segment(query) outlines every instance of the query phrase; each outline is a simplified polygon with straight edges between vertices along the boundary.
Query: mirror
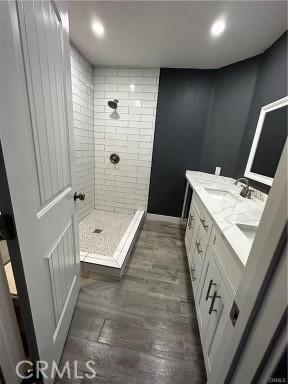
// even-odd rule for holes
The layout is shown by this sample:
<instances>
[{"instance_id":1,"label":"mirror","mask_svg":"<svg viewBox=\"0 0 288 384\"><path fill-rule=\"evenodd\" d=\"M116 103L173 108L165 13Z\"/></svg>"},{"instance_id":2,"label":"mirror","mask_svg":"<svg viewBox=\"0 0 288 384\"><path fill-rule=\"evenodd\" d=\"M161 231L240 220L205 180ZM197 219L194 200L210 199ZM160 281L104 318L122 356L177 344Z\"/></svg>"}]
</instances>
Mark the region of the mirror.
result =
<instances>
[{"instance_id":1,"label":"mirror","mask_svg":"<svg viewBox=\"0 0 288 384\"><path fill-rule=\"evenodd\" d=\"M244 176L251 179L271 186L274 178L275 174L287 137L287 124L288 102L288 96L262 107L259 117L257 126L250 152Z\"/></svg>"}]
</instances>

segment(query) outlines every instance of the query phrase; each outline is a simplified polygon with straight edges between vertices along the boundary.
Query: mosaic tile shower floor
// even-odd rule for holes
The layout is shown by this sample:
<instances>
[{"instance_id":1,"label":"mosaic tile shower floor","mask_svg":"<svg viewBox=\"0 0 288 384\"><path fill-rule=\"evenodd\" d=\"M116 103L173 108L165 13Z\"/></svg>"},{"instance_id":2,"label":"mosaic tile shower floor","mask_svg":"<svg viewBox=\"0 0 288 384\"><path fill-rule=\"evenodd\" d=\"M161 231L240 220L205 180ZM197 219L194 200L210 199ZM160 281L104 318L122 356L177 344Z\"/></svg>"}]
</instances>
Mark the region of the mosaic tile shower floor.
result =
<instances>
[{"instance_id":1,"label":"mosaic tile shower floor","mask_svg":"<svg viewBox=\"0 0 288 384\"><path fill-rule=\"evenodd\" d=\"M80 222L79 227L80 249L83 252L98 254L112 257L118 245L129 225L134 215L135 214L129 214L110 212L106 211L94 210L85 218Z\"/></svg>"}]
</instances>

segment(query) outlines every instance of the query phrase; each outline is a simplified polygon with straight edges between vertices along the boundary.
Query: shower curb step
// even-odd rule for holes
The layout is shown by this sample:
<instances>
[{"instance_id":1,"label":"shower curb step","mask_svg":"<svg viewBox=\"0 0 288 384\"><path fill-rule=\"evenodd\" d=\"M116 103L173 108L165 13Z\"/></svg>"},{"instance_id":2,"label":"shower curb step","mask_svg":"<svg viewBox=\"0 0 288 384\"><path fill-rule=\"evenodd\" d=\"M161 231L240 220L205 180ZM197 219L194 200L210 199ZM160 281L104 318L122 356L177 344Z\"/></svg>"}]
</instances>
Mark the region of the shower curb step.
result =
<instances>
[{"instance_id":1,"label":"shower curb step","mask_svg":"<svg viewBox=\"0 0 288 384\"><path fill-rule=\"evenodd\" d=\"M132 253L135 243L138 237L139 233L144 221L145 215L145 211L137 210L129 225L112 257L109 257L102 255L91 254L86 252L80 252L81 270L84 272L90 272L108 275L117 279L121 279L123 273Z\"/></svg>"}]
</instances>

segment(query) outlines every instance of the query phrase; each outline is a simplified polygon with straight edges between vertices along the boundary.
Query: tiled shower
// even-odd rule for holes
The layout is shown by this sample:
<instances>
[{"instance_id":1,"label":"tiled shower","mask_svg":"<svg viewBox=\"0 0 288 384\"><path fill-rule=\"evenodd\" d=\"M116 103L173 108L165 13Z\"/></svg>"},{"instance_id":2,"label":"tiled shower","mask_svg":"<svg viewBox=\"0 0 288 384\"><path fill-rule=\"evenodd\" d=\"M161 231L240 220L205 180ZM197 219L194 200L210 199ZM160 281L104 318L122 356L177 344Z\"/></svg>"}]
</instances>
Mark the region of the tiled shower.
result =
<instances>
[{"instance_id":1,"label":"tiled shower","mask_svg":"<svg viewBox=\"0 0 288 384\"><path fill-rule=\"evenodd\" d=\"M108 267L117 267L125 261L125 255L131 252L131 247L147 208L151 166L160 68L136 68L94 67L71 45L71 62L74 130L75 135L75 177L77 191L85 194L85 200L76 203L79 219L80 245L80 255L83 268L90 269L92 264ZM118 107L115 113L108 105L107 101L118 99ZM115 152L120 158L119 164L111 164L110 157Z\"/></svg>"},{"instance_id":2,"label":"tiled shower","mask_svg":"<svg viewBox=\"0 0 288 384\"><path fill-rule=\"evenodd\" d=\"M123 68L94 68L94 117L96 154L95 163L95 208L119 212L132 213L137 209L145 210L147 205L150 177L155 121L158 91L159 69ZM112 111L107 104L107 100L119 99L118 107L119 119L114 119L110 117ZM120 155L120 163L116 166L110 163L109 157L114 151Z\"/></svg>"}]
</instances>

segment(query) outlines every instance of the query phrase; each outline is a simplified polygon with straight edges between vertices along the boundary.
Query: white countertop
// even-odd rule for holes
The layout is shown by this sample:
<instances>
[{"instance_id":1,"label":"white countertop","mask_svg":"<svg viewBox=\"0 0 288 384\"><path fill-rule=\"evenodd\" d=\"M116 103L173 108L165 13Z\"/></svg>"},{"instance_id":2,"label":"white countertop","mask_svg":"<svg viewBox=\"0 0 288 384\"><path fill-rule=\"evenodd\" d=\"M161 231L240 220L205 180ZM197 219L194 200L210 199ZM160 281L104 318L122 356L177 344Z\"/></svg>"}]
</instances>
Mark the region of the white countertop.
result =
<instances>
[{"instance_id":1,"label":"white countertop","mask_svg":"<svg viewBox=\"0 0 288 384\"><path fill-rule=\"evenodd\" d=\"M265 206L265 203L255 198L248 199L240 196L241 182L236 187L234 184L234 179L216 175L188 170L186 173L186 178L193 190L197 195L211 216L214 223L218 228L222 234L226 242L238 257L243 265L246 265L252 244L243 232L238 228L237 224L258 226L260 220ZM233 195L222 196L216 198L209 193L209 189L214 190L226 191Z\"/></svg>"}]
</instances>

